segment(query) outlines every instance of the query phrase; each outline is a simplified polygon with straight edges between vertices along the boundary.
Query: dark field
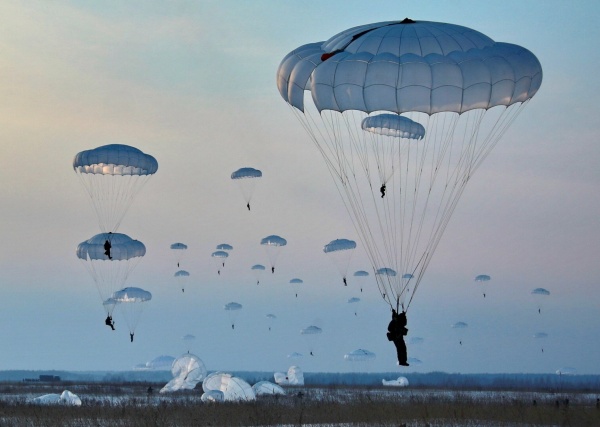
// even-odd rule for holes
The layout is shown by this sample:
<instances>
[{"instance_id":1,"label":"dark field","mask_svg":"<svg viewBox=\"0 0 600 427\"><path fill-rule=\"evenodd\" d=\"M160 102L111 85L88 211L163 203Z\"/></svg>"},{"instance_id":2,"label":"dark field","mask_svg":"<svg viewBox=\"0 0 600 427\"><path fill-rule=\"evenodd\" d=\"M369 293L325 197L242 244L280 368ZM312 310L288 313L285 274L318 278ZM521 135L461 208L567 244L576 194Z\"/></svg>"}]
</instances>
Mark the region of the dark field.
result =
<instances>
[{"instance_id":1,"label":"dark field","mask_svg":"<svg viewBox=\"0 0 600 427\"><path fill-rule=\"evenodd\" d=\"M164 384L134 383L63 383L51 385L16 383L0 383L0 426L271 426L275 425L364 426L508 426L519 425L542 426L600 426L599 393L570 391L566 393L509 391L483 391L345 386L288 388L286 397L260 396L256 401L246 402L204 403L200 401L201 389L165 395L156 392ZM76 394L82 399L82 407L30 404L31 398L50 393L60 393L66 389ZM150 395L146 394L149 384L156 391Z\"/></svg>"}]
</instances>

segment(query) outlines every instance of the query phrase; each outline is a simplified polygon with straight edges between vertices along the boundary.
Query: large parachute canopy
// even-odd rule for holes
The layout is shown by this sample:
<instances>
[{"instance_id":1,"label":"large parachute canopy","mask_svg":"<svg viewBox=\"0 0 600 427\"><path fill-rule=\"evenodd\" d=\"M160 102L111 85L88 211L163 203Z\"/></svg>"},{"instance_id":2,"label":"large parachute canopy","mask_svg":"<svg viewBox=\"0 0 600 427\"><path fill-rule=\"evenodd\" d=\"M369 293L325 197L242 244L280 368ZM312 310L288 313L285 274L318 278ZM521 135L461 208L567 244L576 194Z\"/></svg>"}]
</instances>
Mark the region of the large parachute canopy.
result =
<instances>
[{"instance_id":1,"label":"large parachute canopy","mask_svg":"<svg viewBox=\"0 0 600 427\"><path fill-rule=\"evenodd\" d=\"M77 256L93 279L104 307L108 315L112 315L112 311L116 302L110 299L113 293L122 288L129 275L138 264L147 251L143 243L121 233L100 233L79 244L76 251ZM107 254L106 243L110 243L110 259Z\"/></svg>"},{"instance_id":2,"label":"large parachute canopy","mask_svg":"<svg viewBox=\"0 0 600 427\"><path fill-rule=\"evenodd\" d=\"M223 393L223 401L248 401L256 399L256 395L252 387L244 380L228 373L220 372L216 372L207 376L202 383L203 392L219 391Z\"/></svg>"},{"instance_id":3,"label":"large parachute canopy","mask_svg":"<svg viewBox=\"0 0 600 427\"><path fill-rule=\"evenodd\" d=\"M260 170L249 167L246 167L238 169L231 174L231 179L238 183L241 192L247 205L248 210L250 210L250 203L254 192L257 179L262 177L262 173Z\"/></svg>"},{"instance_id":4,"label":"large parachute canopy","mask_svg":"<svg viewBox=\"0 0 600 427\"><path fill-rule=\"evenodd\" d=\"M73 167L81 182L90 197L94 209L97 215L101 231L106 232L115 232L135 197L147 181L158 170L158 163L154 157L128 145L112 144L77 153L73 161Z\"/></svg>"},{"instance_id":5,"label":"large parachute canopy","mask_svg":"<svg viewBox=\"0 0 600 427\"><path fill-rule=\"evenodd\" d=\"M342 277L344 285L347 286L347 281L346 277L352 255L356 247L356 243L355 241L343 238L344 239L337 239L330 242L324 246L323 251L332 261Z\"/></svg>"},{"instance_id":6,"label":"large parachute canopy","mask_svg":"<svg viewBox=\"0 0 600 427\"><path fill-rule=\"evenodd\" d=\"M415 275L409 279L403 276L375 275L382 298L393 308L408 308L467 183L522 109L540 88L543 73L538 59L528 50L517 45L499 42L473 29L453 24L406 19L362 25L343 31L327 40L306 44L292 51L282 59L277 72L277 86L280 94L302 124L321 153L369 257L374 271L385 267ZM405 124L414 123L414 129L391 124L393 116Z\"/></svg>"},{"instance_id":7,"label":"large parachute canopy","mask_svg":"<svg viewBox=\"0 0 600 427\"><path fill-rule=\"evenodd\" d=\"M303 372L300 367L296 366L290 366L287 373L282 373L278 372L274 373L274 379L277 384L282 385L293 385L304 386L304 377Z\"/></svg>"},{"instance_id":8,"label":"large parachute canopy","mask_svg":"<svg viewBox=\"0 0 600 427\"><path fill-rule=\"evenodd\" d=\"M279 255L281 248L287 245L287 240L277 235L269 235L261 240L260 244L265 247L270 263L272 273L274 273L275 264Z\"/></svg>"},{"instance_id":9,"label":"large parachute canopy","mask_svg":"<svg viewBox=\"0 0 600 427\"><path fill-rule=\"evenodd\" d=\"M141 317L141 314L146 306L146 303L152 299L152 293L137 287L127 287L112 294L111 298L116 302L120 312L122 312L129 329L130 334L134 333Z\"/></svg>"},{"instance_id":10,"label":"large parachute canopy","mask_svg":"<svg viewBox=\"0 0 600 427\"><path fill-rule=\"evenodd\" d=\"M171 392L179 390L194 389L198 382L202 381L207 375L207 370L202 360L197 356L191 353L186 353L174 360L171 367L171 372L174 378L166 384L160 391L160 393Z\"/></svg>"},{"instance_id":11,"label":"large parachute canopy","mask_svg":"<svg viewBox=\"0 0 600 427\"><path fill-rule=\"evenodd\" d=\"M276 384L272 383L268 381L260 381L251 386L256 396L263 395L286 395L285 390L280 386Z\"/></svg>"}]
</instances>

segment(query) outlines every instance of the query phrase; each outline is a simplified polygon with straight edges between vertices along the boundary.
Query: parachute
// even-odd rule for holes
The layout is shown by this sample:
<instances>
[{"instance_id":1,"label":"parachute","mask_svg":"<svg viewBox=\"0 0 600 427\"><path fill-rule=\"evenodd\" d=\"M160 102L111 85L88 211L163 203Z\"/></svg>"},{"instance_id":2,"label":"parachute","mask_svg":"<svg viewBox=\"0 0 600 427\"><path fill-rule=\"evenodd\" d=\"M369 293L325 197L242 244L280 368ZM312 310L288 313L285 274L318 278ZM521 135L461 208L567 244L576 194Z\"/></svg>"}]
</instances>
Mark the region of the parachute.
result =
<instances>
[{"instance_id":1,"label":"parachute","mask_svg":"<svg viewBox=\"0 0 600 427\"><path fill-rule=\"evenodd\" d=\"M356 247L356 241L345 239L337 239L330 242L324 246L323 251L325 253L331 258L343 279L344 286L347 286L347 281L346 276L353 251Z\"/></svg>"},{"instance_id":2,"label":"parachute","mask_svg":"<svg viewBox=\"0 0 600 427\"><path fill-rule=\"evenodd\" d=\"M186 347L186 351L189 353L191 349L191 347L196 338L194 335L190 334L187 334L183 336L182 339L184 342Z\"/></svg>"},{"instance_id":3,"label":"parachute","mask_svg":"<svg viewBox=\"0 0 600 427\"><path fill-rule=\"evenodd\" d=\"M492 279L489 275L481 274L483 275L479 275L474 278L474 281L481 285L482 290L484 298L486 297L487 289L488 282Z\"/></svg>"},{"instance_id":4,"label":"parachute","mask_svg":"<svg viewBox=\"0 0 600 427\"><path fill-rule=\"evenodd\" d=\"M232 245L225 243L223 243L216 246L217 251L218 250L227 251L233 250L233 246L230 246Z\"/></svg>"},{"instance_id":5,"label":"parachute","mask_svg":"<svg viewBox=\"0 0 600 427\"><path fill-rule=\"evenodd\" d=\"M111 144L77 153L73 161L73 167L81 182L90 197L92 204L97 216L101 231L106 232L115 232L135 197L147 181L158 170L158 164L155 158L133 147L119 144Z\"/></svg>"},{"instance_id":6,"label":"parachute","mask_svg":"<svg viewBox=\"0 0 600 427\"><path fill-rule=\"evenodd\" d=\"M272 329L273 323L276 319L277 318L276 315L270 313L266 315L266 317L268 320L268 327L269 331Z\"/></svg>"},{"instance_id":7,"label":"parachute","mask_svg":"<svg viewBox=\"0 0 600 427\"><path fill-rule=\"evenodd\" d=\"M147 301L150 301L152 297L151 293L140 288L134 287L128 287L114 293L111 297L116 302L120 312L122 312L129 329L131 335L131 339L133 342L133 335L136 329Z\"/></svg>"},{"instance_id":8,"label":"parachute","mask_svg":"<svg viewBox=\"0 0 600 427\"><path fill-rule=\"evenodd\" d=\"M277 384L282 385L291 385L304 386L304 377L303 372L300 367L296 366L291 366L286 373L282 373L278 372L274 373L274 379Z\"/></svg>"},{"instance_id":9,"label":"parachute","mask_svg":"<svg viewBox=\"0 0 600 427\"><path fill-rule=\"evenodd\" d=\"M202 386L204 392L219 391L223 393L223 401L248 401L257 399L253 389L247 382L240 378L227 373L220 372L216 372L207 376L204 380Z\"/></svg>"},{"instance_id":10,"label":"parachute","mask_svg":"<svg viewBox=\"0 0 600 427\"><path fill-rule=\"evenodd\" d=\"M289 282L292 286L295 293L295 294L296 299L298 296L298 292L300 287L299 285L303 284L303 280L299 278L294 278L289 281Z\"/></svg>"},{"instance_id":11,"label":"parachute","mask_svg":"<svg viewBox=\"0 0 600 427\"><path fill-rule=\"evenodd\" d=\"M468 328L468 324L464 322L460 321L451 325L451 328L457 330L457 335L459 339L459 344L462 345L463 343L464 330Z\"/></svg>"},{"instance_id":12,"label":"parachute","mask_svg":"<svg viewBox=\"0 0 600 427\"><path fill-rule=\"evenodd\" d=\"M94 281L107 315L111 316L116 302L110 299L113 293L122 288L130 273L138 264L147 251L144 244L124 234L118 233L100 233L79 244L76 251L77 256L90 274ZM110 259L105 248L106 242L110 242Z\"/></svg>"},{"instance_id":13,"label":"parachute","mask_svg":"<svg viewBox=\"0 0 600 427\"><path fill-rule=\"evenodd\" d=\"M351 305L354 316L357 316L358 309L357 304L361 301L360 298L356 297L352 297L347 300L347 303Z\"/></svg>"},{"instance_id":14,"label":"parachute","mask_svg":"<svg viewBox=\"0 0 600 427\"><path fill-rule=\"evenodd\" d=\"M256 264L252 266L251 269L256 279L256 284L258 285L260 282L260 278L265 269L265 266L260 264Z\"/></svg>"},{"instance_id":15,"label":"parachute","mask_svg":"<svg viewBox=\"0 0 600 427\"><path fill-rule=\"evenodd\" d=\"M193 389L196 387L197 383L205 379L207 375L207 370L202 360L197 356L190 353L186 353L174 360L171 367L171 372L174 378L166 384L160 391L160 393L172 392L178 390Z\"/></svg>"},{"instance_id":16,"label":"parachute","mask_svg":"<svg viewBox=\"0 0 600 427\"><path fill-rule=\"evenodd\" d=\"M275 264L280 252L281 248L287 245L287 240L279 236L275 235L271 235L266 237L261 240L260 244L264 246L267 252L270 262L271 270L273 274L274 272Z\"/></svg>"},{"instance_id":17,"label":"parachute","mask_svg":"<svg viewBox=\"0 0 600 427\"><path fill-rule=\"evenodd\" d=\"M539 314L541 314L541 311L546 302L547 298L550 294L550 291L549 291L544 288L537 288L533 290L532 289L531 293L534 297L536 303L537 309Z\"/></svg>"},{"instance_id":18,"label":"parachute","mask_svg":"<svg viewBox=\"0 0 600 427\"><path fill-rule=\"evenodd\" d=\"M224 309L227 313L231 324L232 329L235 329L235 322L237 318L238 312L242 309L242 305L236 302L230 302L226 304L225 303Z\"/></svg>"},{"instance_id":19,"label":"parachute","mask_svg":"<svg viewBox=\"0 0 600 427\"><path fill-rule=\"evenodd\" d=\"M314 352L315 346L319 340L319 338L322 333L322 329L320 327L313 325L308 326L308 327L301 329L300 334L305 338L307 345L309 349L309 354L314 357Z\"/></svg>"},{"instance_id":20,"label":"parachute","mask_svg":"<svg viewBox=\"0 0 600 427\"><path fill-rule=\"evenodd\" d=\"M284 395L286 394L284 390L281 386L272 383L268 381L260 381L251 386L256 396L265 395Z\"/></svg>"},{"instance_id":21,"label":"parachute","mask_svg":"<svg viewBox=\"0 0 600 427\"><path fill-rule=\"evenodd\" d=\"M221 267L225 267L225 260L228 258L229 254L228 252L221 250L217 250L219 251L216 251L211 254L211 258L214 262L218 270L218 274L220 275L221 271Z\"/></svg>"},{"instance_id":22,"label":"parachute","mask_svg":"<svg viewBox=\"0 0 600 427\"><path fill-rule=\"evenodd\" d=\"M250 202L253 195L255 188L256 178L262 178L262 171L249 167L245 167L239 169L235 171L231 174L231 179L235 181L239 184L240 190L246 202L248 210L250 210Z\"/></svg>"},{"instance_id":23,"label":"parachute","mask_svg":"<svg viewBox=\"0 0 600 427\"><path fill-rule=\"evenodd\" d=\"M362 349L358 349L344 355L344 360L352 362L364 362L373 360L376 358L376 354L368 350Z\"/></svg>"},{"instance_id":24,"label":"parachute","mask_svg":"<svg viewBox=\"0 0 600 427\"><path fill-rule=\"evenodd\" d=\"M356 279L359 285L360 291L361 292L363 292L364 283L367 281L367 277L369 277L369 273L367 271L361 270L357 270L353 275Z\"/></svg>"},{"instance_id":25,"label":"parachute","mask_svg":"<svg viewBox=\"0 0 600 427\"><path fill-rule=\"evenodd\" d=\"M178 268L180 267L180 264L188 247L187 246L186 244L180 243L175 243L170 245L170 249L171 249L174 256L174 259Z\"/></svg>"},{"instance_id":26,"label":"parachute","mask_svg":"<svg viewBox=\"0 0 600 427\"><path fill-rule=\"evenodd\" d=\"M184 270L178 270L174 275L176 281L179 287L181 288L182 292L185 292L185 286L187 283L189 279L190 273Z\"/></svg>"},{"instance_id":27,"label":"parachute","mask_svg":"<svg viewBox=\"0 0 600 427\"><path fill-rule=\"evenodd\" d=\"M410 280L403 276L375 275L380 294L390 307L408 309L467 183L520 112L542 85L542 68L537 58L528 50L516 45L498 42L475 30L452 24L405 19L364 25L343 31L326 41L306 44L294 50L283 58L277 70L277 86L280 93L321 153L375 271L383 267L412 274ZM390 114L405 125L414 123L415 129L391 125Z\"/></svg>"}]
</instances>

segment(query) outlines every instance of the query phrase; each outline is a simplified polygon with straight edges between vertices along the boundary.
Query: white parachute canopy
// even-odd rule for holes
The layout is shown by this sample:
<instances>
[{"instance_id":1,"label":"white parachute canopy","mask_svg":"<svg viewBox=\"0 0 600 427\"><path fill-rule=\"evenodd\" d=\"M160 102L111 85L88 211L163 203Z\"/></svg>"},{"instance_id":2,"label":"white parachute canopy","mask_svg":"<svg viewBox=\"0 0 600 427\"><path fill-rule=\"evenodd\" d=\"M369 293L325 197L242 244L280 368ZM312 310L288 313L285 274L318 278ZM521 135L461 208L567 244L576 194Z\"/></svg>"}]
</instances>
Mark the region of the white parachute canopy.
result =
<instances>
[{"instance_id":1,"label":"white parachute canopy","mask_svg":"<svg viewBox=\"0 0 600 427\"><path fill-rule=\"evenodd\" d=\"M260 240L262 241L259 243L264 247L267 253L272 271L274 273L275 264L282 248L287 245L287 240L277 235L270 235Z\"/></svg>"},{"instance_id":2,"label":"white parachute canopy","mask_svg":"<svg viewBox=\"0 0 600 427\"><path fill-rule=\"evenodd\" d=\"M394 380L387 380L383 379L381 383L385 386L400 387L407 387L409 384L408 379L405 377L399 377L398 379Z\"/></svg>"},{"instance_id":3,"label":"white parachute canopy","mask_svg":"<svg viewBox=\"0 0 600 427\"><path fill-rule=\"evenodd\" d=\"M341 276L342 276L344 285L347 286L347 281L346 277L352 255L356 246L356 242L348 239L337 239L330 242L324 246L323 251L333 262Z\"/></svg>"},{"instance_id":4,"label":"white parachute canopy","mask_svg":"<svg viewBox=\"0 0 600 427\"><path fill-rule=\"evenodd\" d=\"M220 372L216 372L207 376L202 383L203 392L219 391L223 393L223 401L248 401L257 399L255 393L252 387L245 381L228 373Z\"/></svg>"},{"instance_id":5,"label":"white parachute canopy","mask_svg":"<svg viewBox=\"0 0 600 427\"><path fill-rule=\"evenodd\" d=\"M144 153L138 149L127 145L111 144L77 153L73 161L73 168L91 199L92 204L97 216L101 231L106 232L115 232L135 197L147 181L158 170L158 163L154 157Z\"/></svg>"},{"instance_id":6,"label":"white parachute canopy","mask_svg":"<svg viewBox=\"0 0 600 427\"><path fill-rule=\"evenodd\" d=\"M276 384L272 383L268 381L260 381L251 386L256 396L265 395L286 395L285 390L280 386Z\"/></svg>"},{"instance_id":7,"label":"white parachute canopy","mask_svg":"<svg viewBox=\"0 0 600 427\"><path fill-rule=\"evenodd\" d=\"M80 398L75 394L67 390L63 390L62 394L48 394L37 397L32 399L31 402L35 404L48 405L52 405L57 404L69 406L81 406L82 402Z\"/></svg>"},{"instance_id":8,"label":"white parachute canopy","mask_svg":"<svg viewBox=\"0 0 600 427\"><path fill-rule=\"evenodd\" d=\"M114 301L109 300L112 294L122 288L129 275L138 264L147 251L143 243L121 233L100 233L81 243L77 247L76 254L93 279L107 314L111 315L114 308Z\"/></svg>"},{"instance_id":9,"label":"white parachute canopy","mask_svg":"<svg viewBox=\"0 0 600 427\"><path fill-rule=\"evenodd\" d=\"M171 372L174 378L166 384L160 391L160 393L172 392L174 391L188 389L194 389L199 381L203 381L207 374L207 370L202 360L197 356L191 353L186 353L174 360L171 367Z\"/></svg>"},{"instance_id":10,"label":"white parachute canopy","mask_svg":"<svg viewBox=\"0 0 600 427\"><path fill-rule=\"evenodd\" d=\"M452 24L405 19L363 25L345 30L327 40L305 44L288 53L282 60L277 71L277 86L280 93L321 153L375 270L384 266L415 275L411 280L401 276L376 276L381 297L393 308L408 308L447 226L467 183L529 100L536 94L541 85L543 72L538 60L528 49L512 44L497 42L476 30ZM391 116L398 116L396 120L414 124L414 129L391 125Z\"/></svg>"},{"instance_id":11,"label":"white parachute canopy","mask_svg":"<svg viewBox=\"0 0 600 427\"><path fill-rule=\"evenodd\" d=\"M183 243L178 242L170 245L170 248L174 259L178 268L180 267L180 264L184 257L187 251L188 247L187 245Z\"/></svg>"},{"instance_id":12,"label":"white parachute canopy","mask_svg":"<svg viewBox=\"0 0 600 427\"><path fill-rule=\"evenodd\" d=\"M231 174L231 179L238 183L240 190L247 205L248 210L250 210L250 203L255 190L257 179L262 177L262 173L260 170L249 167L246 167L238 169Z\"/></svg>"},{"instance_id":13,"label":"white parachute canopy","mask_svg":"<svg viewBox=\"0 0 600 427\"><path fill-rule=\"evenodd\" d=\"M293 385L304 386L304 377L303 372L300 367L294 365L290 367L286 373L274 373L274 379L277 384L282 385Z\"/></svg>"},{"instance_id":14,"label":"white parachute canopy","mask_svg":"<svg viewBox=\"0 0 600 427\"><path fill-rule=\"evenodd\" d=\"M116 303L120 312L122 313L128 326L130 334L134 333L141 317L141 315L146 306L147 302L152 299L152 293L137 287L127 287L114 293L111 297Z\"/></svg>"},{"instance_id":15,"label":"white parachute canopy","mask_svg":"<svg viewBox=\"0 0 600 427\"><path fill-rule=\"evenodd\" d=\"M167 355L161 355L145 363L146 368L150 370L170 370L173 364L175 357Z\"/></svg>"},{"instance_id":16,"label":"white parachute canopy","mask_svg":"<svg viewBox=\"0 0 600 427\"><path fill-rule=\"evenodd\" d=\"M356 349L344 355L344 360L352 362L356 362L369 361L376 359L376 354L368 350L362 349Z\"/></svg>"}]
</instances>

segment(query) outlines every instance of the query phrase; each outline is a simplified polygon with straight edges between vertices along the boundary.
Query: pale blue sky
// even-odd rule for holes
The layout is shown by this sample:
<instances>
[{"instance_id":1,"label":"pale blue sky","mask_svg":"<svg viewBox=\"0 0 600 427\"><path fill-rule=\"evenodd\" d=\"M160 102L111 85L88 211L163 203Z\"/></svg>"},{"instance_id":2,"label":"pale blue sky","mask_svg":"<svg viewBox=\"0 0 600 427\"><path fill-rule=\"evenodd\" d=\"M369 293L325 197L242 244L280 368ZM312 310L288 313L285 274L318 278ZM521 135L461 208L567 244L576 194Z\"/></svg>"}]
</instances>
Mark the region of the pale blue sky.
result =
<instances>
[{"instance_id":1,"label":"pale blue sky","mask_svg":"<svg viewBox=\"0 0 600 427\"><path fill-rule=\"evenodd\" d=\"M413 371L486 372L551 372L570 365L580 373L599 373L600 251L600 181L597 108L599 55L598 2L536 1L455 1L451 2L353 1L213 1L107 1L9 1L0 3L0 305L0 369L126 369L162 354L178 355L187 348L181 337L189 332L197 337L191 348L211 370L285 370L292 363L285 355L309 350L298 331L317 322L324 332L314 346L318 357L295 361L306 370L340 371L356 369L343 361L343 354L362 347L378 354L367 370L397 371L393 346L384 338L389 312L373 285L359 295L341 287L337 270L322 253L322 246L335 238L357 238L322 159L277 92L274 74L283 56L300 45L326 39L347 28L373 22L410 18L465 25L500 41L522 45L538 56L544 71L543 86L468 185L414 301L408 325L412 335L425 337L424 343L409 347L409 355L425 362ZM103 325L103 311L91 279L74 254L77 244L99 232L94 214L70 164L76 152L111 143L130 144L158 158L159 170L135 201L118 230L146 243L147 254L127 283L154 293L131 344L119 315L115 333ZM271 233L287 238L275 275L266 274L258 288L249 266L269 262L258 241ZM244 165L263 170L249 213L229 174ZM185 266L192 276L184 297L175 285L169 244L180 241L189 245ZM227 242L235 247L220 277L209 257L217 244ZM222 306L232 300L244 304L233 332ZM552 291L541 316L529 291L539 286ZM472 279L479 273L493 276L484 301ZM365 254L358 248L349 269L370 269ZM305 284L296 300L287 281L300 276ZM462 348L450 324L467 321ZM532 334L541 330L549 333L543 355ZM359 316L353 316L345 300L360 295ZM269 333L266 313L278 315Z\"/></svg>"}]
</instances>

